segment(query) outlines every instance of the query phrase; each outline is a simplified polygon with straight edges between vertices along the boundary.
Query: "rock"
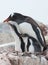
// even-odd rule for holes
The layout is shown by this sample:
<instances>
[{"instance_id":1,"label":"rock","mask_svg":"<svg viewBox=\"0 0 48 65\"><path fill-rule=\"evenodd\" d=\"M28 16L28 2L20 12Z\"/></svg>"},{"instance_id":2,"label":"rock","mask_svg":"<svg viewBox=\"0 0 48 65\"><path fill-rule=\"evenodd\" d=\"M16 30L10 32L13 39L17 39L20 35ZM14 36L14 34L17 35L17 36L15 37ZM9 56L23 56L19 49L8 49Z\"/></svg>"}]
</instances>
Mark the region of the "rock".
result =
<instances>
[{"instance_id":1,"label":"rock","mask_svg":"<svg viewBox=\"0 0 48 65\"><path fill-rule=\"evenodd\" d=\"M37 22L40 27L42 30L45 37L46 42L48 45L48 25L42 24L44 23Z\"/></svg>"},{"instance_id":2,"label":"rock","mask_svg":"<svg viewBox=\"0 0 48 65\"><path fill-rule=\"evenodd\" d=\"M32 57L26 56L20 56L22 55L18 56L20 55L16 55L13 53L14 54L10 53L2 53L4 54L0 54L0 62L1 64L0 65L44 65L48 65L48 61L46 60L44 56L40 56L38 57L34 55L34 57L32 54ZM4 63L5 64L3 64L3 63Z\"/></svg>"},{"instance_id":3,"label":"rock","mask_svg":"<svg viewBox=\"0 0 48 65\"><path fill-rule=\"evenodd\" d=\"M10 61L9 60L6 55L7 54L0 54L0 65L11 65Z\"/></svg>"},{"instance_id":4,"label":"rock","mask_svg":"<svg viewBox=\"0 0 48 65\"><path fill-rule=\"evenodd\" d=\"M47 65L46 60L42 55L41 60L41 65Z\"/></svg>"},{"instance_id":5,"label":"rock","mask_svg":"<svg viewBox=\"0 0 48 65\"><path fill-rule=\"evenodd\" d=\"M6 23L0 23L0 45L3 44L11 42L14 42L15 40L11 32L10 26Z\"/></svg>"},{"instance_id":6,"label":"rock","mask_svg":"<svg viewBox=\"0 0 48 65\"><path fill-rule=\"evenodd\" d=\"M14 52L15 50L15 45L10 45L6 46L0 47L0 53L9 52Z\"/></svg>"},{"instance_id":7,"label":"rock","mask_svg":"<svg viewBox=\"0 0 48 65\"><path fill-rule=\"evenodd\" d=\"M39 23L39 25L41 29L43 32L44 36L48 35L47 34L47 26L45 24L41 23Z\"/></svg>"}]
</instances>

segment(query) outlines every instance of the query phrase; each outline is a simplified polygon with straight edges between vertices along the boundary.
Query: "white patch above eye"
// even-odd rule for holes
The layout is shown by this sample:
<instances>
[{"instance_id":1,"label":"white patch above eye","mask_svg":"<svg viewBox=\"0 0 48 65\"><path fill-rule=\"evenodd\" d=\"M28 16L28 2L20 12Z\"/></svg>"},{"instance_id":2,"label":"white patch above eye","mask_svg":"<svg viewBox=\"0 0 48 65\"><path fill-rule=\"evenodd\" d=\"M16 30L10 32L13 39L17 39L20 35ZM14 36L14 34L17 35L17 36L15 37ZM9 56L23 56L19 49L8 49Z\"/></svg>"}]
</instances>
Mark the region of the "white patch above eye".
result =
<instances>
[{"instance_id":1,"label":"white patch above eye","mask_svg":"<svg viewBox=\"0 0 48 65\"><path fill-rule=\"evenodd\" d=\"M13 12L11 15L11 18L14 14Z\"/></svg>"}]
</instances>

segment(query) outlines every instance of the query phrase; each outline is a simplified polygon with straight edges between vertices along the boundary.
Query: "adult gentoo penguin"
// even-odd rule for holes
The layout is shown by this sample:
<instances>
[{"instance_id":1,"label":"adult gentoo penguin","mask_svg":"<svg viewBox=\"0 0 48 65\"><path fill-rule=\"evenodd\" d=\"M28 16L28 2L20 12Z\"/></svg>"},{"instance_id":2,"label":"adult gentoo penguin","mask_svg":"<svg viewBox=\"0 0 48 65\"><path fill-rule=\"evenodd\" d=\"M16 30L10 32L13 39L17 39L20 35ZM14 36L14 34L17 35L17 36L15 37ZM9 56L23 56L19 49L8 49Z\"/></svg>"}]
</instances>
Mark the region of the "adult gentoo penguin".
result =
<instances>
[{"instance_id":1,"label":"adult gentoo penguin","mask_svg":"<svg viewBox=\"0 0 48 65\"><path fill-rule=\"evenodd\" d=\"M6 22L13 21L18 23L19 26L22 34L28 34L28 35L33 37L33 38L37 39L42 46L45 47L46 45L45 39L42 31L39 26L35 21L35 20L28 16L25 16L19 13L14 13L12 14L6 19L3 21Z\"/></svg>"}]
</instances>

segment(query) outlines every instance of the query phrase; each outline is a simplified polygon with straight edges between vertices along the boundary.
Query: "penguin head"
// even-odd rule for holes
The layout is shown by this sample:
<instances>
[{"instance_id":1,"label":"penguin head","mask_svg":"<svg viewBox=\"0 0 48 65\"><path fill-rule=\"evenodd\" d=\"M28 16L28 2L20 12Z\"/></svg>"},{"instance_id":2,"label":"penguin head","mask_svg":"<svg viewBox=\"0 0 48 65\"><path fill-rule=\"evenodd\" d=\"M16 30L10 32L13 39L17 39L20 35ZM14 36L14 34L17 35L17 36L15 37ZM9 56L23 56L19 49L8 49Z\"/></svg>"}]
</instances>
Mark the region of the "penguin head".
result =
<instances>
[{"instance_id":1,"label":"penguin head","mask_svg":"<svg viewBox=\"0 0 48 65\"><path fill-rule=\"evenodd\" d=\"M18 20L24 19L24 16L22 14L18 13L13 13L11 14L10 14L8 18L6 18L3 22L15 21Z\"/></svg>"},{"instance_id":2,"label":"penguin head","mask_svg":"<svg viewBox=\"0 0 48 65\"><path fill-rule=\"evenodd\" d=\"M18 13L16 13L14 13L10 14L8 18L6 18L3 22L15 21L17 17L17 15L16 14Z\"/></svg>"}]
</instances>

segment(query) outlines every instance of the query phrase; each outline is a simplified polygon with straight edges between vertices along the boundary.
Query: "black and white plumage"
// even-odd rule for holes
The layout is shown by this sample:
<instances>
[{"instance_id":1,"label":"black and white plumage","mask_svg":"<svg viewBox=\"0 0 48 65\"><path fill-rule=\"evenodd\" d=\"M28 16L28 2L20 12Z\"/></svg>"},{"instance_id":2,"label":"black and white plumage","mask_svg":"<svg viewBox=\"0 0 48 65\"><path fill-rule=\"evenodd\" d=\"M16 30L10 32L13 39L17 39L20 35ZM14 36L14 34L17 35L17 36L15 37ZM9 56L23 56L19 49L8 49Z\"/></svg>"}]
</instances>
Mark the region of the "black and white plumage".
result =
<instances>
[{"instance_id":1,"label":"black and white plumage","mask_svg":"<svg viewBox=\"0 0 48 65\"><path fill-rule=\"evenodd\" d=\"M25 50L24 46L25 48L24 44L25 45L23 41L23 40L20 35L20 31L17 23L15 24L14 22L10 21L9 25L10 25L12 30L11 30L13 37L14 35L15 43L15 50L20 52L24 52ZM23 45L22 46L22 44L23 44Z\"/></svg>"},{"instance_id":2,"label":"black and white plumage","mask_svg":"<svg viewBox=\"0 0 48 65\"><path fill-rule=\"evenodd\" d=\"M36 41L40 41L39 42L44 48L46 45L46 44L44 36L42 31L39 26L35 21L35 20L28 16L25 16L21 14L17 13L15 13L11 14L5 21L4 19L4 22L8 21L6 22L11 21L17 22L17 23L19 26L22 34L27 34L32 37L36 39L38 40Z\"/></svg>"},{"instance_id":3,"label":"black and white plumage","mask_svg":"<svg viewBox=\"0 0 48 65\"><path fill-rule=\"evenodd\" d=\"M34 35L36 35L34 37L36 36L36 37L42 46L45 46L46 45L45 39L43 34L38 24L35 22L35 20L28 16L25 16L19 13L14 13L10 15L6 20L4 20L5 23L7 21L8 22L8 21L13 21L18 23L21 28L21 32L23 35L25 33L29 34L30 36L33 36L32 33L33 32ZM30 30L30 28L28 26L26 26L26 24L28 25L29 23L31 27L33 28ZM25 28L25 26L27 27ZM24 30L26 30L24 31ZM29 32L29 31L31 31ZM26 22L26 23L25 23ZM28 29L27 28L28 28ZM34 31L34 32L33 32Z\"/></svg>"},{"instance_id":4,"label":"black and white plumage","mask_svg":"<svg viewBox=\"0 0 48 65\"><path fill-rule=\"evenodd\" d=\"M15 38L16 41L15 48L16 51L23 52L31 52L32 53L37 52L41 52L42 51L42 47L38 41L34 38L30 36L27 34L25 36L21 37L21 35L17 22L15 25L13 22L8 24L12 27L16 34L15 36L16 40Z\"/></svg>"}]
</instances>

